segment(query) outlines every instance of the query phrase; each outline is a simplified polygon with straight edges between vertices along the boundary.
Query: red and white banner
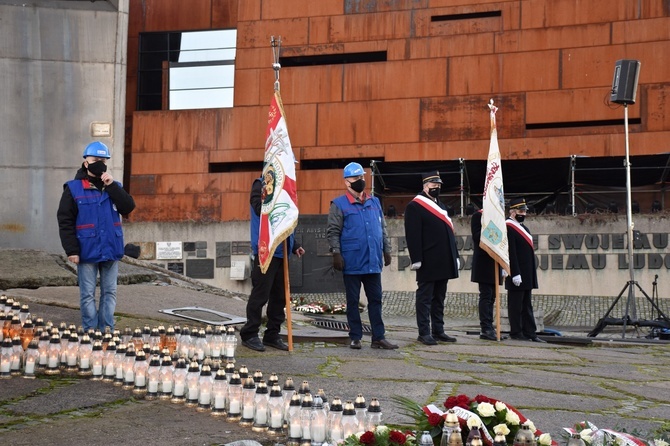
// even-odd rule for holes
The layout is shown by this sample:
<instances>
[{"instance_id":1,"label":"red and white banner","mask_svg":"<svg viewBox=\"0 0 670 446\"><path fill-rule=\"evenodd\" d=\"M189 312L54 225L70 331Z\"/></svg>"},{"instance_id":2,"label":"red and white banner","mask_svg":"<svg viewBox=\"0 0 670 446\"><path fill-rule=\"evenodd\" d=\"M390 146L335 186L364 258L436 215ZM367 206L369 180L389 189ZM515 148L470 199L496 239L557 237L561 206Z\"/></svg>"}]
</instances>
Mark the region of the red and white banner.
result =
<instances>
[{"instance_id":1,"label":"red and white banner","mask_svg":"<svg viewBox=\"0 0 670 446\"><path fill-rule=\"evenodd\" d=\"M504 192L500 151L498 146L497 131L495 120L495 113L498 109L491 104L491 137L488 157L485 183L483 193L483 207L480 247L485 250L509 275L510 271L509 262L509 248L506 225Z\"/></svg>"},{"instance_id":2,"label":"red and white banner","mask_svg":"<svg viewBox=\"0 0 670 446\"><path fill-rule=\"evenodd\" d=\"M291 235L297 224L299 212L298 205L295 166L296 162L290 141L282 104L279 92L275 91L269 110L266 137L264 163L262 175L263 181L262 206L260 220L258 251L260 266L262 273L266 272L276 249L285 239Z\"/></svg>"}]
</instances>

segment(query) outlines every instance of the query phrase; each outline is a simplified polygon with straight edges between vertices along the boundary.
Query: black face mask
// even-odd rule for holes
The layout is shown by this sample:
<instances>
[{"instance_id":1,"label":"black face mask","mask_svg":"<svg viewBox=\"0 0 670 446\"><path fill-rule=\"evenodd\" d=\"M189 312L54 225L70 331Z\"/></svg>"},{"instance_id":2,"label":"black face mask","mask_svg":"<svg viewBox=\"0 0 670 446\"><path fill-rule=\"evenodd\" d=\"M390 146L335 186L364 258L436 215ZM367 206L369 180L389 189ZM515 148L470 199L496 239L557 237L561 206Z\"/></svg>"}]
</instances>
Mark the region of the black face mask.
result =
<instances>
[{"instance_id":1,"label":"black face mask","mask_svg":"<svg viewBox=\"0 0 670 446\"><path fill-rule=\"evenodd\" d=\"M520 223L523 223L525 219L525 215L523 215L517 214L515 217L516 221Z\"/></svg>"},{"instance_id":2,"label":"black face mask","mask_svg":"<svg viewBox=\"0 0 670 446\"><path fill-rule=\"evenodd\" d=\"M107 167L105 163L101 161L98 161L93 163L89 163L87 169L90 173L96 177L100 177L101 175L107 171Z\"/></svg>"},{"instance_id":3,"label":"black face mask","mask_svg":"<svg viewBox=\"0 0 670 446\"><path fill-rule=\"evenodd\" d=\"M441 189L440 187L435 187L433 188L429 188L428 191L428 195L433 198L437 199L439 196Z\"/></svg>"},{"instance_id":4,"label":"black face mask","mask_svg":"<svg viewBox=\"0 0 670 446\"><path fill-rule=\"evenodd\" d=\"M357 180L348 184L351 188L351 189L358 193L361 193L365 189L366 183L364 179L359 179Z\"/></svg>"}]
</instances>

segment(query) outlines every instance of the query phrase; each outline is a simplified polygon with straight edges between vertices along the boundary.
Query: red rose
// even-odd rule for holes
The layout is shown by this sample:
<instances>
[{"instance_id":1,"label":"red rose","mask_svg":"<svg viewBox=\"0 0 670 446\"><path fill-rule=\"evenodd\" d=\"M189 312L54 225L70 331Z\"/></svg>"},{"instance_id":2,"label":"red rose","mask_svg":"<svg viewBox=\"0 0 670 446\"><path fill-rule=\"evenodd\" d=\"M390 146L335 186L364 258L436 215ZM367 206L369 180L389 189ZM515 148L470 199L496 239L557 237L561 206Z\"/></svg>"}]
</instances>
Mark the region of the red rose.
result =
<instances>
[{"instance_id":1,"label":"red rose","mask_svg":"<svg viewBox=\"0 0 670 446\"><path fill-rule=\"evenodd\" d=\"M441 423L443 419L439 414L435 413L430 413L428 417L428 421L431 426L439 426Z\"/></svg>"},{"instance_id":2,"label":"red rose","mask_svg":"<svg viewBox=\"0 0 670 446\"><path fill-rule=\"evenodd\" d=\"M456 397L457 404L456 405L467 410L468 408L469 410L470 400L466 395L463 394Z\"/></svg>"},{"instance_id":3,"label":"red rose","mask_svg":"<svg viewBox=\"0 0 670 446\"><path fill-rule=\"evenodd\" d=\"M373 432L369 431L367 431L360 437L360 441L362 444L369 445L374 445L375 441L375 437Z\"/></svg>"},{"instance_id":4,"label":"red rose","mask_svg":"<svg viewBox=\"0 0 670 446\"><path fill-rule=\"evenodd\" d=\"M400 445L404 445L406 441L406 435L399 431L393 430L391 430L389 435L389 439L390 443Z\"/></svg>"}]
</instances>

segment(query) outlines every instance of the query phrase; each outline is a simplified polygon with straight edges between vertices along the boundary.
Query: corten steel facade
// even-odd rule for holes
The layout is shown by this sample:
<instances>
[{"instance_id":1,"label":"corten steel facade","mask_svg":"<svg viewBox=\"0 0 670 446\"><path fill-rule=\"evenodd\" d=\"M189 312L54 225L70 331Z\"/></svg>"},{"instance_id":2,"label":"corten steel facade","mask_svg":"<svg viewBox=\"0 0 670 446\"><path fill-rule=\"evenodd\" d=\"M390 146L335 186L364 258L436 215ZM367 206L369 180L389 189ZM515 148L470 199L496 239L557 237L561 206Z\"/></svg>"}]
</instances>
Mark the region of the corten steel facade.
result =
<instances>
[{"instance_id":1,"label":"corten steel facade","mask_svg":"<svg viewBox=\"0 0 670 446\"><path fill-rule=\"evenodd\" d=\"M376 62L287 67L280 70L281 91L296 159L301 214L327 214L330 200L342 192L341 166L348 160L377 160L389 163L486 159L489 145L489 122L486 104L491 97L500 108L496 121L503 160L535 160L576 156L619 157L625 155L623 108L607 106L616 60L635 59L642 61L635 105L629 106L631 156L670 153L670 3L662 0L513 0L507 1L419 0L130 0L128 48L125 181L138 204L131 221L227 221L248 219L249 184L261 171L268 107L274 89L270 36L282 36L282 57L385 54L386 61ZM229 109L136 111L140 34L145 32L237 28L234 108ZM210 173L211 165L224 166L224 172Z\"/></svg>"}]
</instances>

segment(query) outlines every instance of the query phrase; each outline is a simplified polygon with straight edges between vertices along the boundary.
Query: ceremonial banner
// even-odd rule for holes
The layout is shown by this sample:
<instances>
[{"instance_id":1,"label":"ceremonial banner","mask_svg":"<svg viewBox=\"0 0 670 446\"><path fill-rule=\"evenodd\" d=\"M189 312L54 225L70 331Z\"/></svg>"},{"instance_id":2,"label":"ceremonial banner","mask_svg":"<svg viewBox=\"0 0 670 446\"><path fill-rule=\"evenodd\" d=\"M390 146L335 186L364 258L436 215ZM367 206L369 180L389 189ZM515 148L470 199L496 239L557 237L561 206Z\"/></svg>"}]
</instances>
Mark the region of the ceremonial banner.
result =
<instances>
[{"instance_id":1,"label":"ceremonial banner","mask_svg":"<svg viewBox=\"0 0 670 446\"><path fill-rule=\"evenodd\" d=\"M501 159L498 143L495 116L497 108L493 106L491 100L491 137L488 157L485 183L483 193L483 203L482 226L480 242L480 247L484 250L509 274L510 270L509 263L509 249L506 224L504 195Z\"/></svg>"},{"instance_id":2,"label":"ceremonial banner","mask_svg":"<svg viewBox=\"0 0 670 446\"><path fill-rule=\"evenodd\" d=\"M269 110L266 137L264 163L262 175L263 181L263 186L258 249L259 261L262 273L266 272L276 249L293 231L297 224L299 212L298 207L295 166L295 159L290 141L279 91L275 91ZM283 255L287 259L287 252Z\"/></svg>"}]
</instances>

